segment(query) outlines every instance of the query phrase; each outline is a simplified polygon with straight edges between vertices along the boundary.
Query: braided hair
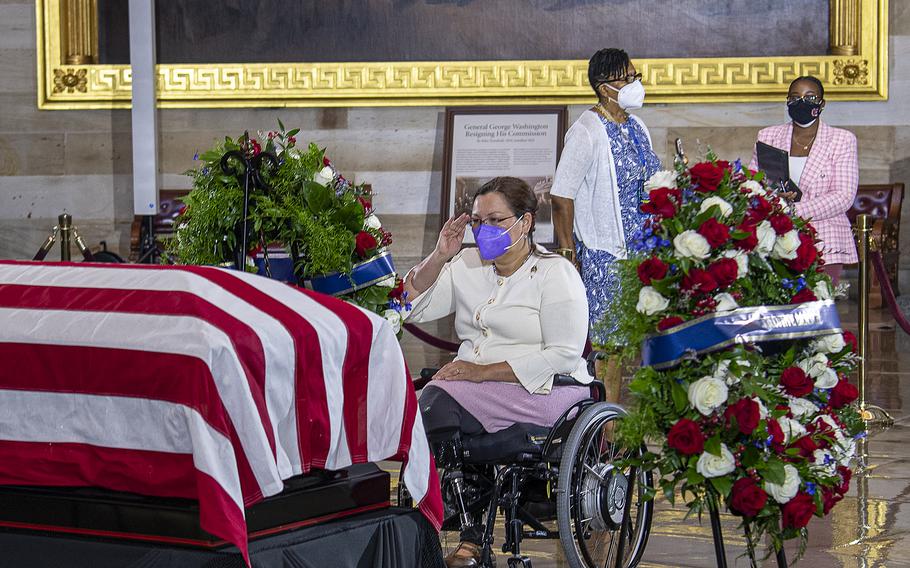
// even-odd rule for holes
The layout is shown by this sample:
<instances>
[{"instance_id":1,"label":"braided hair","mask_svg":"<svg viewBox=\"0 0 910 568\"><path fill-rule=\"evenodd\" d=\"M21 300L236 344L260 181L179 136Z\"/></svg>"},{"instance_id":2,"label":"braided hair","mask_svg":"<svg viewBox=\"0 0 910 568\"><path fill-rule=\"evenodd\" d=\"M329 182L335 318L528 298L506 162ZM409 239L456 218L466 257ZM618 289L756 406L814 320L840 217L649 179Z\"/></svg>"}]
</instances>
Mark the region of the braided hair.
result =
<instances>
[{"instance_id":1,"label":"braided hair","mask_svg":"<svg viewBox=\"0 0 910 568\"><path fill-rule=\"evenodd\" d=\"M600 50L589 59L588 78L591 87L597 94L597 86L605 82L609 78L615 78L624 74L630 63L630 59L628 55L624 50L616 48L606 48Z\"/></svg>"}]
</instances>

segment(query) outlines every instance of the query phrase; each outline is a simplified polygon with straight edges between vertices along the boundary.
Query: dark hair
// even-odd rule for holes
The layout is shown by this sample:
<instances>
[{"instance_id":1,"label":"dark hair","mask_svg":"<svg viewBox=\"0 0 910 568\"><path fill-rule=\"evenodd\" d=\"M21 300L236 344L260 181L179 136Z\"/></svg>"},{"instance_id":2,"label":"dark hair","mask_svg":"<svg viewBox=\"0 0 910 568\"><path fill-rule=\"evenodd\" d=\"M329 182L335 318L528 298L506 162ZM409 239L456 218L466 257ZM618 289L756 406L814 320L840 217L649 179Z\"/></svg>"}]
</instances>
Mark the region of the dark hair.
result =
<instances>
[{"instance_id":1,"label":"dark hair","mask_svg":"<svg viewBox=\"0 0 910 568\"><path fill-rule=\"evenodd\" d=\"M810 76L802 76L798 77L791 82L790 87L791 88L797 83L803 81L807 81L813 83L817 88L819 98L824 98L824 88L822 83L817 77L809 75Z\"/></svg>"},{"instance_id":2,"label":"dark hair","mask_svg":"<svg viewBox=\"0 0 910 568\"><path fill-rule=\"evenodd\" d=\"M537 251L533 238L538 207L538 199L526 182L516 177L503 176L491 179L478 189L472 199L472 205L478 196L491 193L499 193L505 200L510 210L516 217L520 217L526 213L531 213L531 226L528 232L528 240L532 253L542 256L557 256L552 253L543 254Z\"/></svg>"},{"instance_id":3,"label":"dark hair","mask_svg":"<svg viewBox=\"0 0 910 568\"><path fill-rule=\"evenodd\" d=\"M588 68L588 79L591 87L597 94L597 86L602 83L606 82L606 79L613 78L624 74L626 69L630 63L630 59L628 55L624 50L616 48L606 48L600 50L591 57Z\"/></svg>"}]
</instances>

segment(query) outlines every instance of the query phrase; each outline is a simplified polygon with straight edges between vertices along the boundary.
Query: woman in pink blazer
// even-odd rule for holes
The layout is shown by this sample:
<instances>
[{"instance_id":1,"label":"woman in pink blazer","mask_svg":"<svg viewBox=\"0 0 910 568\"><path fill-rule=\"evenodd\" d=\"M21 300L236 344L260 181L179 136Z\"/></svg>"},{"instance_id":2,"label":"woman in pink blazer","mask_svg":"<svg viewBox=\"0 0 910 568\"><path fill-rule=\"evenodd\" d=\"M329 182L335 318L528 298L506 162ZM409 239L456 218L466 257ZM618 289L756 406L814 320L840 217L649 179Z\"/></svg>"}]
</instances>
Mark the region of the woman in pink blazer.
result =
<instances>
[{"instance_id":1,"label":"woman in pink blazer","mask_svg":"<svg viewBox=\"0 0 910 568\"><path fill-rule=\"evenodd\" d=\"M856 138L850 131L830 126L820 120L819 116L825 107L824 89L818 78L806 76L798 78L791 83L787 98L787 109L792 122L762 129L757 140L789 152L790 178L802 190L802 197L795 205L797 214L810 220L817 230L819 243L825 262L825 270L836 284L839 279L843 265L858 262L854 237L846 213L851 207L857 192L859 171ZM754 152L750 168L757 169L757 158ZM796 195L790 192L781 194L792 199Z\"/></svg>"}]
</instances>

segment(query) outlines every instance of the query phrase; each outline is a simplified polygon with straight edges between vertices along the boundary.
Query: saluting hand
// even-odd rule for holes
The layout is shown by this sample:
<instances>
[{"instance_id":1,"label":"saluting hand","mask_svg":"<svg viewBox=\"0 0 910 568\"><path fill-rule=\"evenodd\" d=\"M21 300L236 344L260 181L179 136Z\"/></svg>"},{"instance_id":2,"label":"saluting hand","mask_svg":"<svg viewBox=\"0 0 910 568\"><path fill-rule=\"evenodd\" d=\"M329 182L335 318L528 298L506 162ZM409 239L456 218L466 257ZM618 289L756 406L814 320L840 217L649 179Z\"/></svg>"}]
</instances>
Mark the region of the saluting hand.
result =
<instances>
[{"instance_id":1,"label":"saluting hand","mask_svg":"<svg viewBox=\"0 0 910 568\"><path fill-rule=\"evenodd\" d=\"M460 250L464 237L466 228L469 221L470 217L466 212L455 218L450 218L444 225L439 234L435 251L447 261L456 255Z\"/></svg>"}]
</instances>

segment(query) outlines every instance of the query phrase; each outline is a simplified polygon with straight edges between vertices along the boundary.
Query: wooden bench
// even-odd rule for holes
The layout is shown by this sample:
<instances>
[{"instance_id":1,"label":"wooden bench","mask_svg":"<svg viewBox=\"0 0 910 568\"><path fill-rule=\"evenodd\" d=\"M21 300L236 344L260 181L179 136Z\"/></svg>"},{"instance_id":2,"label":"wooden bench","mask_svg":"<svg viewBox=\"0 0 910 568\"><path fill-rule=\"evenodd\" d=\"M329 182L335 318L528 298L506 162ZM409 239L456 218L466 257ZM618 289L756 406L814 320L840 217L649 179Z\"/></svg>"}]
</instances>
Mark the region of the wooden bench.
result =
<instances>
[{"instance_id":1,"label":"wooden bench","mask_svg":"<svg viewBox=\"0 0 910 568\"><path fill-rule=\"evenodd\" d=\"M904 183L893 183L891 184L860 185L852 207L847 213L850 222L855 226L856 217L860 214L871 215L875 220L873 226L873 236L879 244L885 267L895 294L899 294L898 284L900 228L901 209L904 191ZM878 283L873 274L873 295L881 295L878 291Z\"/></svg>"}]
</instances>

